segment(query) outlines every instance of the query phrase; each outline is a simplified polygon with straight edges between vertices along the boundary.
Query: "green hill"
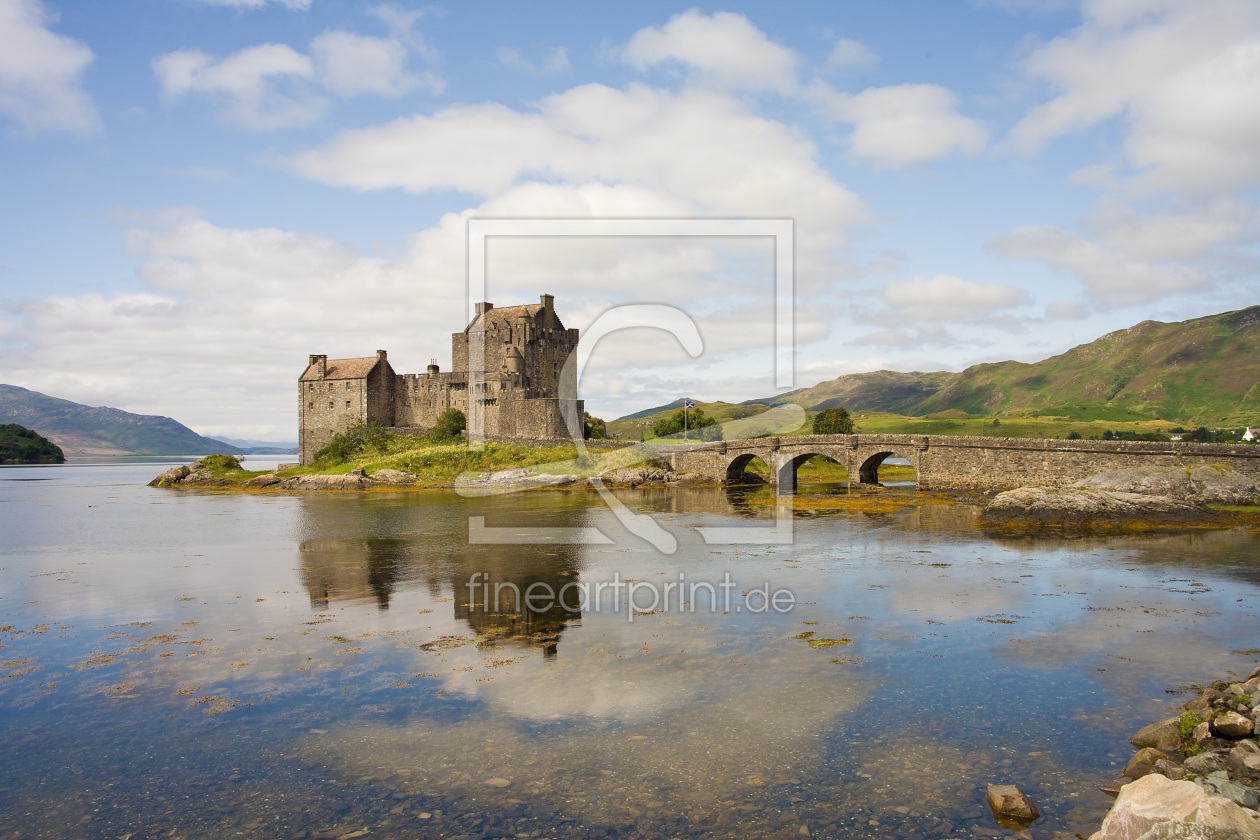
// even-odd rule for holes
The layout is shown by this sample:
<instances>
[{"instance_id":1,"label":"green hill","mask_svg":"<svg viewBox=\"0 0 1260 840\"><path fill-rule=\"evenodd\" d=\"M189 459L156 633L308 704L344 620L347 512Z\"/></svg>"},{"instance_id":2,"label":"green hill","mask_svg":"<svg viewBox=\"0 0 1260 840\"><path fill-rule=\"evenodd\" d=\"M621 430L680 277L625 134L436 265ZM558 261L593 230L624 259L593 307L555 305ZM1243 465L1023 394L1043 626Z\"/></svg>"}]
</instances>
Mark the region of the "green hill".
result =
<instances>
[{"instance_id":1,"label":"green hill","mask_svg":"<svg viewBox=\"0 0 1260 840\"><path fill-rule=\"evenodd\" d=\"M109 407L90 407L15 386L0 384L0 423L15 423L36 431L73 455L103 454L108 455L200 455L220 453L241 454L240 449L197 434L169 417L135 414Z\"/></svg>"},{"instance_id":2,"label":"green hill","mask_svg":"<svg viewBox=\"0 0 1260 840\"><path fill-rule=\"evenodd\" d=\"M962 417L995 417L1061 418L1082 422L1102 421L1116 423L1161 420L1190 426L1235 427L1260 424L1260 305L1241 310L1180 322L1145 321L1036 363L1005 362L977 365L960 372L910 372L880 371L845 375L814 386L740 404L755 413L763 406L794 403L811 412L843 406L851 411L922 417L929 414L943 426L963 428ZM659 406L609 423L610 429L634 438L671 406ZM728 403L701 403L708 414L719 417Z\"/></svg>"},{"instance_id":3,"label":"green hill","mask_svg":"<svg viewBox=\"0 0 1260 840\"><path fill-rule=\"evenodd\" d=\"M31 464L62 463L65 459L63 451L50 441L31 430L16 424L2 424L0 428L0 463L13 464Z\"/></svg>"}]
</instances>

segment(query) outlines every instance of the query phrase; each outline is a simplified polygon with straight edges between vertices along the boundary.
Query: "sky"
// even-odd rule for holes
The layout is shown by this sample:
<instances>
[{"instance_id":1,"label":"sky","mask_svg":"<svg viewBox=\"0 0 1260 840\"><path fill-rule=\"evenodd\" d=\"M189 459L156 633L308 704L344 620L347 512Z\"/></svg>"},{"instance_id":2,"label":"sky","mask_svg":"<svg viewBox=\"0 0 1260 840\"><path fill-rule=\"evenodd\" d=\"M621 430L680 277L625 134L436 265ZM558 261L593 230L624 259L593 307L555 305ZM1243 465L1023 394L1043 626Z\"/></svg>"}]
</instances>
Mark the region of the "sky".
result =
<instances>
[{"instance_id":1,"label":"sky","mask_svg":"<svg viewBox=\"0 0 1260 840\"><path fill-rule=\"evenodd\" d=\"M792 223L793 387L867 370L957 370L989 360L1037 361L1143 320L1179 321L1260 303L1260 5L1252 0L904 0L781 4L387 3L311 0L0 0L0 381L87 404L171 416L204 434L277 441L296 439L296 381L311 353L354 358L385 349L398 373L422 372L431 357L450 368L450 335L467 324L469 219L787 219ZM579 389L590 412L609 419L681 397L736 401L775 394L776 250L769 236L491 237L486 248L486 297L499 307L553 294L564 325L584 330L617 306L673 306L696 326L704 349L694 356L669 332L646 325L611 333L594 346Z\"/></svg>"}]
</instances>

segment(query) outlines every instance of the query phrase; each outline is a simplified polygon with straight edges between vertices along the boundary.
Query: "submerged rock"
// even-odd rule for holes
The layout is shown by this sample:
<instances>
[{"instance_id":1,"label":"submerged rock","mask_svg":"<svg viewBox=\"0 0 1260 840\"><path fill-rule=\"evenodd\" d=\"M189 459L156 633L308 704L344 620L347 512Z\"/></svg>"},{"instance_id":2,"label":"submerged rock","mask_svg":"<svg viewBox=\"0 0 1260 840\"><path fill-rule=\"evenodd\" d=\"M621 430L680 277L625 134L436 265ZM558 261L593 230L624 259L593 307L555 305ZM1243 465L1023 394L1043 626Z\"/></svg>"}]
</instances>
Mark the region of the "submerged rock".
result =
<instances>
[{"instance_id":1,"label":"submerged rock","mask_svg":"<svg viewBox=\"0 0 1260 840\"><path fill-rule=\"evenodd\" d=\"M1123 771L1123 775L1135 780L1152 772L1156 763L1169 758L1167 754L1153 747L1143 747L1130 760Z\"/></svg>"},{"instance_id":2,"label":"submerged rock","mask_svg":"<svg viewBox=\"0 0 1260 840\"><path fill-rule=\"evenodd\" d=\"M980 525L995 527L1041 528L1052 527L1090 529L1135 526L1192 524L1212 521L1219 518L1218 514L1198 504L1163 497L1079 488L1020 488L1001 493L986 507L979 520Z\"/></svg>"},{"instance_id":3,"label":"submerged rock","mask_svg":"<svg viewBox=\"0 0 1260 840\"><path fill-rule=\"evenodd\" d=\"M986 792L986 800L1000 825L1007 821L1023 824L1030 823L1042 816L1032 800L1015 785L998 785L988 784Z\"/></svg>"}]
</instances>

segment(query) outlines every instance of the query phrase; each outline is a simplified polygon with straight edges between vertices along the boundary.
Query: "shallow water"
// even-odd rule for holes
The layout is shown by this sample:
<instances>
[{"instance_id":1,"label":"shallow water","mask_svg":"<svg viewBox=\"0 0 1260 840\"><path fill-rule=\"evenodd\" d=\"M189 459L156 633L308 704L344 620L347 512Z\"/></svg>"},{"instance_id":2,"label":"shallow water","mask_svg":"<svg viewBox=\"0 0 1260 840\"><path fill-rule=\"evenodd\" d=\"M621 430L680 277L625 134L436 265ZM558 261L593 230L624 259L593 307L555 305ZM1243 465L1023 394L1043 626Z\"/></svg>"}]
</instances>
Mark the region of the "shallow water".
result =
<instances>
[{"instance_id":1,"label":"shallow water","mask_svg":"<svg viewBox=\"0 0 1260 840\"><path fill-rule=\"evenodd\" d=\"M343 837L367 830L372 837L991 837L1003 834L983 804L986 783L1018 783L1044 812L1030 836L1068 838L1095 830L1110 801L1095 789L1124 766L1130 734L1186 700L1186 686L1250 670L1257 661L1255 535L1239 532L994 540L973 529L974 507L934 504L880 515L823 510L795 518L792 545L707 545L695 528L773 524L761 490L624 491L618 498L674 535L678 550L665 555L628 531L592 491L543 491L470 499L443 492L280 495L176 491L143 487L162 467L149 463L0 469L0 837ZM638 583L636 615L607 588L581 608L518 609L509 587L577 593L616 580ZM650 611L650 591L680 580L714 585L718 610L705 591ZM529 528L599 529L607 545L565 545ZM511 544L469 544L470 516L509 535ZM760 592L791 591L797 602L790 610L766 609ZM729 575L731 602L723 606L718 585Z\"/></svg>"}]
</instances>

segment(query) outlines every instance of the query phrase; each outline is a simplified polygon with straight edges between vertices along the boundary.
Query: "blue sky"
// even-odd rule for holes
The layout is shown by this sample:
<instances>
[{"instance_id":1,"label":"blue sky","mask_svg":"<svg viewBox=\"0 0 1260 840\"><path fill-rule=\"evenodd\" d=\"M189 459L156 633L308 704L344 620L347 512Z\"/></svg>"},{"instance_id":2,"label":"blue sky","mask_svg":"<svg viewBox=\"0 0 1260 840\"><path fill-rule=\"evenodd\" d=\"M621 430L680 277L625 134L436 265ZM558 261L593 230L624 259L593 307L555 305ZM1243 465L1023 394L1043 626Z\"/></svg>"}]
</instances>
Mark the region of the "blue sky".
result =
<instances>
[{"instance_id":1,"label":"blue sky","mask_svg":"<svg viewBox=\"0 0 1260 840\"><path fill-rule=\"evenodd\" d=\"M173 416L203 433L281 440L295 436L294 383L309 352L352 357L387 348L397 371L421 371L431 356L449 366L449 334L465 324L464 234L468 218L792 218L796 229L796 386L862 370L947 370L1010 357L1031 362L1145 319L1178 320L1256 304L1260 207L1260 6L1249 0L737 3L700 7L670 4L382 4L319 0L0 0L0 380L78 401ZM706 349L692 360L663 332L631 329L600 342L581 388L592 412L610 418L684 395L735 401L774 393L772 253L767 240L588 240L492 243L488 297L500 306L554 294L565 325L583 328L609 307L631 303L670 303L695 318Z\"/></svg>"}]
</instances>

